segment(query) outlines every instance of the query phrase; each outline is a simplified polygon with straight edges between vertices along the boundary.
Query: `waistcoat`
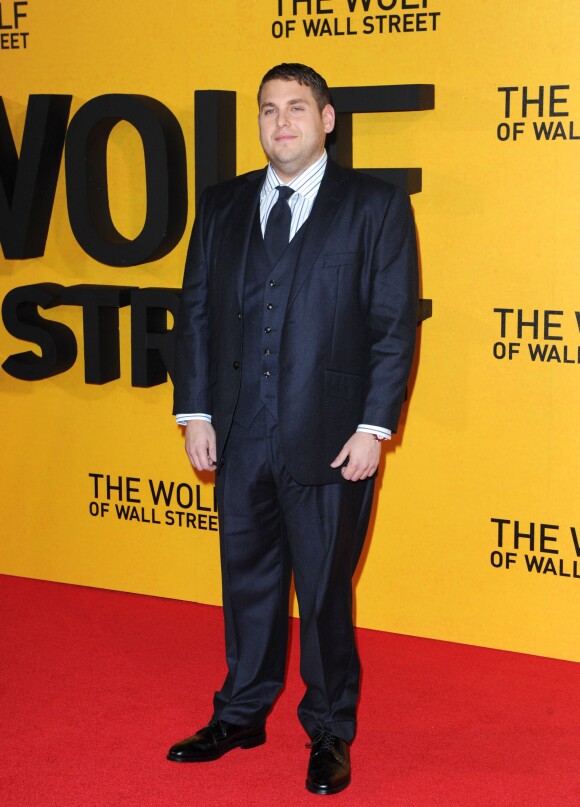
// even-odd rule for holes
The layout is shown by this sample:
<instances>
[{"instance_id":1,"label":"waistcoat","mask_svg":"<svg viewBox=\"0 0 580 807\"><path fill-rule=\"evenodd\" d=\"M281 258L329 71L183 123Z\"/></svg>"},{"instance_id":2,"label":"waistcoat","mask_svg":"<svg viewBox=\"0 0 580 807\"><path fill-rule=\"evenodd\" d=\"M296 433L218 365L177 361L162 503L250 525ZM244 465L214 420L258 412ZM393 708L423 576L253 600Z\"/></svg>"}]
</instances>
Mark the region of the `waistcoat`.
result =
<instances>
[{"instance_id":1,"label":"waistcoat","mask_svg":"<svg viewBox=\"0 0 580 807\"><path fill-rule=\"evenodd\" d=\"M242 371L240 392L234 416L235 421L248 428L264 406L277 419L277 409L279 370L279 352L286 308L306 223L301 227L276 263L272 265L264 246L258 214L255 219L249 244L245 279L243 309L243 325Z\"/></svg>"}]
</instances>

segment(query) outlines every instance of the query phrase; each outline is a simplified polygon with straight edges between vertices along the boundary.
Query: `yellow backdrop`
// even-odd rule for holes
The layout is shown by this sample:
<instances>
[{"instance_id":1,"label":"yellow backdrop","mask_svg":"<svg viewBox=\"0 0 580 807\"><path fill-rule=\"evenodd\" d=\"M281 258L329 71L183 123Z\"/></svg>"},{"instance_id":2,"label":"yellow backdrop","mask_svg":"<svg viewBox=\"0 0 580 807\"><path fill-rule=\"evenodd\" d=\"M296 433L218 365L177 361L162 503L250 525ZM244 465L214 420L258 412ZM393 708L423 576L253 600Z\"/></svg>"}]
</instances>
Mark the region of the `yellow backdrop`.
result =
<instances>
[{"instance_id":1,"label":"yellow backdrop","mask_svg":"<svg viewBox=\"0 0 580 807\"><path fill-rule=\"evenodd\" d=\"M71 118L87 101L106 93L150 95L168 107L179 121L187 148L190 205L186 233L166 257L135 267L109 267L88 256L75 240L68 218L63 160L44 255L30 260L0 260L1 293L40 282L178 288L194 211L194 90L214 89L237 92L237 165L239 173L264 164L257 137L255 92L262 73L281 60L312 63L334 87L403 84L435 84L434 110L354 115L354 167L422 167L423 190L413 196L421 253L423 297L433 300L433 317L423 322L411 393L400 436L387 448L372 531L357 580L356 619L361 626L580 661L580 513L578 505L580 310L578 263L580 250L578 160L580 133L580 8L570 0L552 6L540 0L520 4L445 0L224 0L214 3L102 1L31 0L27 3L3 3L0 54L3 99L14 140L19 148L30 94L72 94ZM211 603L220 603L218 546L212 482L195 478L183 451L181 431L171 419L171 383L144 389L131 386L131 307L120 308L121 378L102 385L84 384L83 314L79 306L61 305L40 313L75 333L80 353L71 369L41 381L21 381L0 370L3 436L0 572ZM135 128L122 122L111 133L107 158L112 215L118 229L130 240L138 235L146 212L143 149ZM1 328L0 361L34 347Z\"/></svg>"}]
</instances>

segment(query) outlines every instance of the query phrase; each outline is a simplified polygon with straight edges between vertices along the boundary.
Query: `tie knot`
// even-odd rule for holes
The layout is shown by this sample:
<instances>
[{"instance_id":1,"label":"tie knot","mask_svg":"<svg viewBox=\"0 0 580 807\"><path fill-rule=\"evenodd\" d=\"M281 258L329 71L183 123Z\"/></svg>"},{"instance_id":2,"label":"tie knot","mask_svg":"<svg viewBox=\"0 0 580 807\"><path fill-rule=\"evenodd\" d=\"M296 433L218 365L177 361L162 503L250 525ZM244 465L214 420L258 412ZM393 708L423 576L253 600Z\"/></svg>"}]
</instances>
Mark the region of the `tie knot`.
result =
<instances>
[{"instance_id":1,"label":"tie knot","mask_svg":"<svg viewBox=\"0 0 580 807\"><path fill-rule=\"evenodd\" d=\"M282 185L278 185L277 189L279 193L279 199L286 201L293 195L295 191L289 187Z\"/></svg>"}]
</instances>

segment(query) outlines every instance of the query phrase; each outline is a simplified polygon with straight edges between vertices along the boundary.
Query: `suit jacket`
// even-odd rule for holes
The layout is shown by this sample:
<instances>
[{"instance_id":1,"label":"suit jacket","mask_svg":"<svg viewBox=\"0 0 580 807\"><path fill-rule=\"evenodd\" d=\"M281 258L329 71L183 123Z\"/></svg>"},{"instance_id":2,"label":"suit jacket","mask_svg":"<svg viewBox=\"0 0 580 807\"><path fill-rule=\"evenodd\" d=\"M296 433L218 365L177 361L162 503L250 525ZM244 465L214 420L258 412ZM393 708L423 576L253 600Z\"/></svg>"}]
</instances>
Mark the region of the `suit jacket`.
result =
<instances>
[{"instance_id":1,"label":"suit jacket","mask_svg":"<svg viewBox=\"0 0 580 807\"><path fill-rule=\"evenodd\" d=\"M414 223L408 197L400 189L359 172L341 168L330 160L307 223L288 301L280 345L278 385L278 419L281 444L288 471L300 484L321 484L338 481L343 477L329 465L360 422L396 430L414 351L417 317L417 261ZM242 355L244 274L250 236L266 171L261 169L205 190L200 201L187 256L180 310L176 326L176 348L174 413L211 413L217 436L218 469L227 441L238 396L244 359Z\"/></svg>"}]
</instances>

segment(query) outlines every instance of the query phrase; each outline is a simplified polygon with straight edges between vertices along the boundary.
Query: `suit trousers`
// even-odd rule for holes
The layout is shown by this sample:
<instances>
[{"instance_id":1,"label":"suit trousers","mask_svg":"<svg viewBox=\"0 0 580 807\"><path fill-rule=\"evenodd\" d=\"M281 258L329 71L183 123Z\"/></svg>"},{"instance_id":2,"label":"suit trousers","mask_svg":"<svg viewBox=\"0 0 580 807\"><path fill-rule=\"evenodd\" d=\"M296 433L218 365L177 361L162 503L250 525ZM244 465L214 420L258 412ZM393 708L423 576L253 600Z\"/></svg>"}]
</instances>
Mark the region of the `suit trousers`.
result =
<instances>
[{"instance_id":1,"label":"suit trousers","mask_svg":"<svg viewBox=\"0 0 580 807\"><path fill-rule=\"evenodd\" d=\"M228 440L222 467L215 483L219 515L224 615L228 672L222 689L214 695L214 717L238 725L261 725L284 683L287 653L289 592L292 571L300 613L300 672L307 689L298 709L299 720L311 738L321 727L349 742L354 738L360 673L352 619L352 577L361 554L372 505L374 478L353 483L340 479L332 484L309 486L299 485L287 472L279 441L277 421L263 408L248 429L234 421Z\"/></svg>"}]
</instances>

